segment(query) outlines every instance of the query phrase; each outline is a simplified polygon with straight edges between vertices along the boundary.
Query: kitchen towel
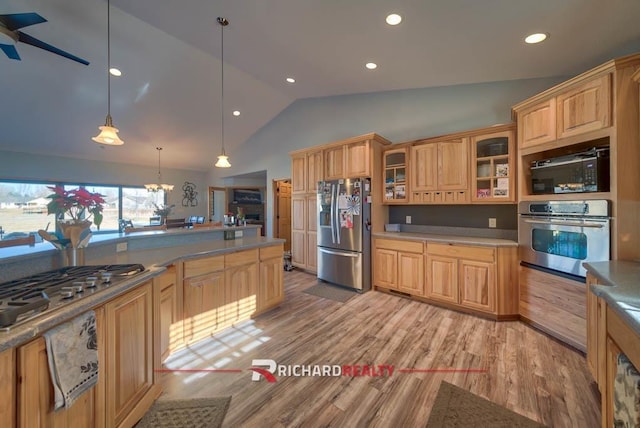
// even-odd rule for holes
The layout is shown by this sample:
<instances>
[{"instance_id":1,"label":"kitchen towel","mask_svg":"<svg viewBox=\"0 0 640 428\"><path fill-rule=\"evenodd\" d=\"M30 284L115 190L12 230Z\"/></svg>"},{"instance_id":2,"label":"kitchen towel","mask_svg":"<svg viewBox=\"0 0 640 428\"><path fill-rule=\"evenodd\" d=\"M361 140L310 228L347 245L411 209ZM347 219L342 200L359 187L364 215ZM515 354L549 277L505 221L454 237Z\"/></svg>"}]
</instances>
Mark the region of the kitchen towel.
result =
<instances>
[{"instance_id":1,"label":"kitchen towel","mask_svg":"<svg viewBox=\"0 0 640 428\"><path fill-rule=\"evenodd\" d=\"M98 360L96 322L95 312L90 311L49 331L44 334L47 352L49 369L54 389L55 404L54 409L69 408L78 397L97 383L98 377Z\"/></svg>"},{"instance_id":2,"label":"kitchen towel","mask_svg":"<svg viewBox=\"0 0 640 428\"><path fill-rule=\"evenodd\" d=\"M618 427L631 428L640 427L640 374L638 371L624 354L619 354L617 360L617 370L614 385L614 404L613 427Z\"/></svg>"}]
</instances>

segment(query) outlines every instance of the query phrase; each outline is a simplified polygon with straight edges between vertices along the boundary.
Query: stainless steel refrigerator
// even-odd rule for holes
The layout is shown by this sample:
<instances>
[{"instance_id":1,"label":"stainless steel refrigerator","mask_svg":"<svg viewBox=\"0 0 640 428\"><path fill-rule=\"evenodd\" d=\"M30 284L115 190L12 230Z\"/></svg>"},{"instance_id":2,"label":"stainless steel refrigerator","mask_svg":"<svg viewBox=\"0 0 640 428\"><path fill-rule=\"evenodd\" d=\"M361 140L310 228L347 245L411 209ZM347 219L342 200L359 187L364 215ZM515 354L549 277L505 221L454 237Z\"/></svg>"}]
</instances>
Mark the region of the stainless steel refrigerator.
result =
<instances>
[{"instance_id":1,"label":"stainless steel refrigerator","mask_svg":"<svg viewBox=\"0 0 640 428\"><path fill-rule=\"evenodd\" d=\"M371 286L370 234L371 222L371 206L370 201L371 183L369 178L353 178L319 182L317 201L318 225L317 263L319 279L342 286L353 288L361 292L370 290Z\"/></svg>"}]
</instances>

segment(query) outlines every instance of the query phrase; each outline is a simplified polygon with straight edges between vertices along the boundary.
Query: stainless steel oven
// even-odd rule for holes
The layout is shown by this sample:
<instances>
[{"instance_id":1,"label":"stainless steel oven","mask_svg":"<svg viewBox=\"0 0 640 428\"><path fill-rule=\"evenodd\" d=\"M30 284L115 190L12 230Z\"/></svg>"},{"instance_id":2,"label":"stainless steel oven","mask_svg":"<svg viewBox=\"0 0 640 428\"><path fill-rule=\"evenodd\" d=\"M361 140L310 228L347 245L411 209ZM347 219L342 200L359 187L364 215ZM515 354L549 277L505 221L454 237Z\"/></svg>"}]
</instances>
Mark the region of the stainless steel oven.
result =
<instances>
[{"instance_id":1,"label":"stainless steel oven","mask_svg":"<svg viewBox=\"0 0 640 428\"><path fill-rule=\"evenodd\" d=\"M606 261L610 259L610 215L609 202L605 200L584 200L580 201L527 201L519 203L519 236L520 258L524 263L582 277L587 276L582 264L584 262Z\"/></svg>"}]
</instances>

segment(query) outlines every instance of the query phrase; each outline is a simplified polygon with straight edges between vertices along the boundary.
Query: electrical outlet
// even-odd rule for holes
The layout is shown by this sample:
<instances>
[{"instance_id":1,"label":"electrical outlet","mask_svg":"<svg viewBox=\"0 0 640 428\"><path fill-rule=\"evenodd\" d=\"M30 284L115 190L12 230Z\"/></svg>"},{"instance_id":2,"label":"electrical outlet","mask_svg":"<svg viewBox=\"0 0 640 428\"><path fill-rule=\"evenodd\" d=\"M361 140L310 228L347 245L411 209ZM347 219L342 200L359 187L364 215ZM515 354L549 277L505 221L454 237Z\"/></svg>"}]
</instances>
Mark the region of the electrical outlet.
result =
<instances>
[{"instance_id":1,"label":"electrical outlet","mask_svg":"<svg viewBox=\"0 0 640 428\"><path fill-rule=\"evenodd\" d=\"M411 224L412 221L412 217L410 216L406 216L405 222L407 223L405 224Z\"/></svg>"},{"instance_id":2,"label":"electrical outlet","mask_svg":"<svg viewBox=\"0 0 640 428\"><path fill-rule=\"evenodd\" d=\"M496 228L496 218L489 218L489 228Z\"/></svg>"},{"instance_id":3,"label":"electrical outlet","mask_svg":"<svg viewBox=\"0 0 640 428\"><path fill-rule=\"evenodd\" d=\"M116 248L116 252L122 252L127 251L128 246L127 242L120 242L122 243L117 243Z\"/></svg>"},{"instance_id":4,"label":"electrical outlet","mask_svg":"<svg viewBox=\"0 0 640 428\"><path fill-rule=\"evenodd\" d=\"M243 232L242 230L238 230L236 231L235 232L235 238L239 238L243 237Z\"/></svg>"}]
</instances>

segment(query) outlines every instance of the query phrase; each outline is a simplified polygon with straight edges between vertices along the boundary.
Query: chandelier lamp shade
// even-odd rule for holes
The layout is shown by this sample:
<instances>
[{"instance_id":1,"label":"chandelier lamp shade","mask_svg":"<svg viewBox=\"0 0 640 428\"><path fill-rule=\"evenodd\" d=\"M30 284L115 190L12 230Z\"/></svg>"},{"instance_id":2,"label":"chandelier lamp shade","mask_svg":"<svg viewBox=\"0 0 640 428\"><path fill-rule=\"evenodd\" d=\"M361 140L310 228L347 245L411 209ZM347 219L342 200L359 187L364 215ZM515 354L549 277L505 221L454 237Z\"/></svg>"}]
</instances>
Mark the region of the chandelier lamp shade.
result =
<instances>
[{"instance_id":1,"label":"chandelier lamp shade","mask_svg":"<svg viewBox=\"0 0 640 428\"><path fill-rule=\"evenodd\" d=\"M160 158L160 154L163 148L159 147L155 147L158 152L158 168L157 183L149 184L144 185L146 189L150 192L155 192L162 191L168 192L173 191L174 185L165 184L161 184L162 182L161 177Z\"/></svg>"},{"instance_id":2,"label":"chandelier lamp shade","mask_svg":"<svg viewBox=\"0 0 640 428\"><path fill-rule=\"evenodd\" d=\"M108 110L106 118L105 125L99 127L100 133L96 137L92 137L92 140L100 144L115 146L122 145L125 143L119 138L118 134L119 130L113 126L113 122L110 113L110 85L111 75L109 70L111 69L110 62L110 0L107 0L107 57L108 61L107 70L108 86L107 84L108 94Z\"/></svg>"},{"instance_id":3,"label":"chandelier lamp shade","mask_svg":"<svg viewBox=\"0 0 640 428\"><path fill-rule=\"evenodd\" d=\"M224 29L229 23L227 19L222 17L218 17L216 21L220 24L221 30L221 149L222 147L221 153L217 158L215 165L215 167L222 168L227 168L231 167L228 157L225 152L224 143Z\"/></svg>"}]
</instances>

